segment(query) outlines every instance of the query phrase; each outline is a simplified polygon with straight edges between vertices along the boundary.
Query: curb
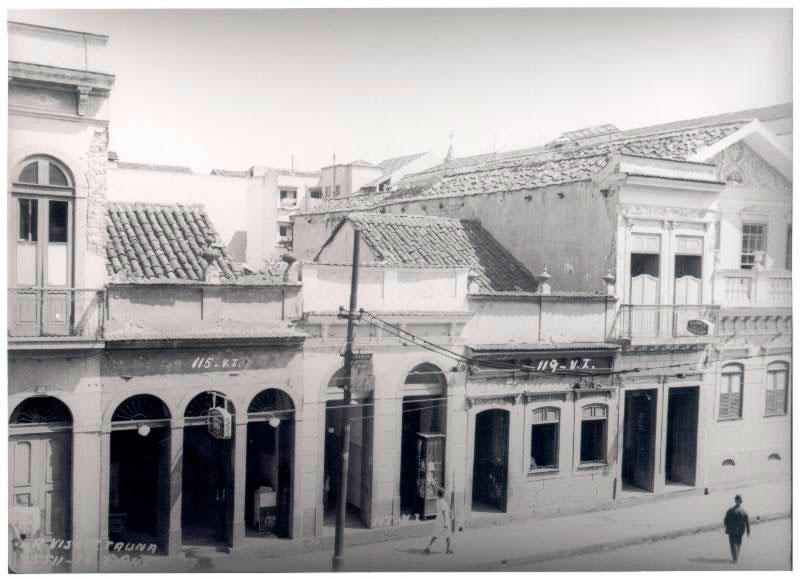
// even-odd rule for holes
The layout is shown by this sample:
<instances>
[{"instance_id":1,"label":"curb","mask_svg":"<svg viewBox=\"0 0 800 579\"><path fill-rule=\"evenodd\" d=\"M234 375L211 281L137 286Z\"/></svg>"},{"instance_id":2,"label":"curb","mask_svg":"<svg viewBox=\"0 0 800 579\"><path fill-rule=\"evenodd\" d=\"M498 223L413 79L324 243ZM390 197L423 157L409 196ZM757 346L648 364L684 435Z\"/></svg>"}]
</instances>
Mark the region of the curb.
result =
<instances>
[{"instance_id":1,"label":"curb","mask_svg":"<svg viewBox=\"0 0 800 579\"><path fill-rule=\"evenodd\" d=\"M533 556L502 560L481 565L477 567L470 566L471 569L485 571L490 569L494 570L522 565L527 565L607 551L611 551L637 545L675 539L680 537L710 532L723 529L723 523L714 523L667 532L631 538L609 543L600 543L586 546L560 550ZM791 512L780 512L762 516L751 522L751 526L791 517Z\"/></svg>"}]
</instances>

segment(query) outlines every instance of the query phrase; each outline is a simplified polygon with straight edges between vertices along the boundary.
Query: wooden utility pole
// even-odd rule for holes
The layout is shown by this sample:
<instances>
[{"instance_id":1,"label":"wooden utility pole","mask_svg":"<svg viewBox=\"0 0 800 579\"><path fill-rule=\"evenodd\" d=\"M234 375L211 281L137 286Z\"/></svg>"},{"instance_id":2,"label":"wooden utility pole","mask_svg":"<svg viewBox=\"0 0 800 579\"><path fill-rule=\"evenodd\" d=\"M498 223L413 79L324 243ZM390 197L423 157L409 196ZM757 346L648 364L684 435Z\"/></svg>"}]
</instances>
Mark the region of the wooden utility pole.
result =
<instances>
[{"instance_id":1,"label":"wooden utility pole","mask_svg":"<svg viewBox=\"0 0 800 579\"><path fill-rule=\"evenodd\" d=\"M354 322L357 306L357 293L359 266L360 231L354 228L354 238L352 272L346 343L346 348L344 356L344 375L343 380L344 396L343 423L340 453L340 467L338 485L338 497L336 517L334 553L332 561L332 571L342 571L344 561L343 550L344 531L346 512L350 438L351 426L351 380L353 357Z\"/></svg>"}]
</instances>

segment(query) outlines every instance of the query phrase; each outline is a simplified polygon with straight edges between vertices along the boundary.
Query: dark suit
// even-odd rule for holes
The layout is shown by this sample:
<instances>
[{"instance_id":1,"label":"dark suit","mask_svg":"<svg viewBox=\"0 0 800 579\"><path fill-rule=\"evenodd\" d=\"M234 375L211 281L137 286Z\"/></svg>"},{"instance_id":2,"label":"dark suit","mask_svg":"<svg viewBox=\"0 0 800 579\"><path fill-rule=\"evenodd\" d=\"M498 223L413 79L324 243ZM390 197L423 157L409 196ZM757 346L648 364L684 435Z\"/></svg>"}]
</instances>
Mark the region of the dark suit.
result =
<instances>
[{"instance_id":1,"label":"dark suit","mask_svg":"<svg viewBox=\"0 0 800 579\"><path fill-rule=\"evenodd\" d=\"M725 531L729 538L730 549L733 561L738 561L739 552L741 548L742 538L746 531L749 536L750 532L749 518L747 513L739 504L727 510L724 520Z\"/></svg>"}]
</instances>

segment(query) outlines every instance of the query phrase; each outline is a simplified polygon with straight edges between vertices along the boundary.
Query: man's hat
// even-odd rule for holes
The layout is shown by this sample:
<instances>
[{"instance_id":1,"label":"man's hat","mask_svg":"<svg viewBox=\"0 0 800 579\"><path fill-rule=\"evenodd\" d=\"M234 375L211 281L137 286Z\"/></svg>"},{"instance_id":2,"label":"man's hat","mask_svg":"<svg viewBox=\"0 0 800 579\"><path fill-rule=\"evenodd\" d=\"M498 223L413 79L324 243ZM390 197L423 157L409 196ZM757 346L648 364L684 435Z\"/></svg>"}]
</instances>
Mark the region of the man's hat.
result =
<instances>
[{"instance_id":1,"label":"man's hat","mask_svg":"<svg viewBox=\"0 0 800 579\"><path fill-rule=\"evenodd\" d=\"M735 500L742 501L742 495L740 494L736 494L734 498Z\"/></svg>"}]
</instances>

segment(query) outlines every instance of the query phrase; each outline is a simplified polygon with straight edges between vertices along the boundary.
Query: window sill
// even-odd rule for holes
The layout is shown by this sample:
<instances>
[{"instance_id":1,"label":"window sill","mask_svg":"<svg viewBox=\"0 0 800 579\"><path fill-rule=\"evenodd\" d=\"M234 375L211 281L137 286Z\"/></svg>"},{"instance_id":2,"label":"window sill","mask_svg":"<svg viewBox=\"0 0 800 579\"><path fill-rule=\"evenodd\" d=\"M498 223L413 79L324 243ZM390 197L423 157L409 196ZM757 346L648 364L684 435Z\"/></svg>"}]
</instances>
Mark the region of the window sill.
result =
<instances>
[{"instance_id":1,"label":"window sill","mask_svg":"<svg viewBox=\"0 0 800 579\"><path fill-rule=\"evenodd\" d=\"M743 417L737 417L733 418L718 418L717 421L723 423L734 423L739 421L743 421Z\"/></svg>"},{"instance_id":2,"label":"window sill","mask_svg":"<svg viewBox=\"0 0 800 579\"><path fill-rule=\"evenodd\" d=\"M543 467L529 468L528 475L551 474L558 473L560 470L558 466L552 467Z\"/></svg>"},{"instance_id":3,"label":"window sill","mask_svg":"<svg viewBox=\"0 0 800 579\"><path fill-rule=\"evenodd\" d=\"M582 470L600 469L608 466L608 463L605 461L599 461L595 462L588 462L580 463L577 467L577 469Z\"/></svg>"},{"instance_id":4,"label":"window sill","mask_svg":"<svg viewBox=\"0 0 800 579\"><path fill-rule=\"evenodd\" d=\"M765 413L764 418L773 418L786 417L788 416L788 412L784 412L782 413L774 413L766 414Z\"/></svg>"}]
</instances>

